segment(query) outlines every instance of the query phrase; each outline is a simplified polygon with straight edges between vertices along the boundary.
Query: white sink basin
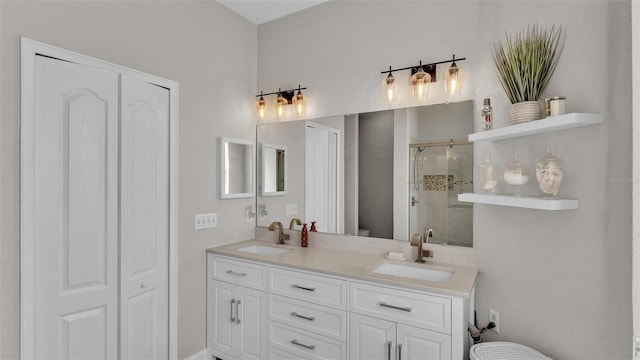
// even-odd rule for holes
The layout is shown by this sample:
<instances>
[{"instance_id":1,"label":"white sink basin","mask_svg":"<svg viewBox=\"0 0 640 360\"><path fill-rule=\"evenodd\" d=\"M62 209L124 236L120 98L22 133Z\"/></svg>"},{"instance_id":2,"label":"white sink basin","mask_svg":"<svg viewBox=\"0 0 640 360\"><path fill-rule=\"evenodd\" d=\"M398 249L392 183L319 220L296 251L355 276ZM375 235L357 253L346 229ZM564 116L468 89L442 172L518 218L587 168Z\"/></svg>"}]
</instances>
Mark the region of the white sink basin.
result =
<instances>
[{"instance_id":1,"label":"white sink basin","mask_svg":"<svg viewBox=\"0 0 640 360\"><path fill-rule=\"evenodd\" d=\"M372 272L374 273L408 278L431 281L438 282L448 282L451 278L453 274L452 272L419 267L409 266L392 263L384 263L376 267Z\"/></svg>"},{"instance_id":2,"label":"white sink basin","mask_svg":"<svg viewBox=\"0 0 640 360\"><path fill-rule=\"evenodd\" d=\"M292 250L286 248L276 247L261 245L252 245L241 248L235 250L245 252L256 254L265 255L279 255L290 252Z\"/></svg>"}]
</instances>

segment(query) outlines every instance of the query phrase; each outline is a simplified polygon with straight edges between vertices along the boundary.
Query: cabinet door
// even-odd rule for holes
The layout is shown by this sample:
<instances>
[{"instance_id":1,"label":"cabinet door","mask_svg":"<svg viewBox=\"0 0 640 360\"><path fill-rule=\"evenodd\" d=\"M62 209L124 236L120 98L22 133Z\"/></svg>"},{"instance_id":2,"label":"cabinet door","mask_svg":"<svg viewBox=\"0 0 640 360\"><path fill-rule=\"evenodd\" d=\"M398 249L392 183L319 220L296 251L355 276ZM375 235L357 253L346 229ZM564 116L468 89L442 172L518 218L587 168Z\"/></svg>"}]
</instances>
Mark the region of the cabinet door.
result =
<instances>
[{"instance_id":1,"label":"cabinet door","mask_svg":"<svg viewBox=\"0 0 640 360\"><path fill-rule=\"evenodd\" d=\"M236 323L236 307L234 293L236 286L218 281L210 281L208 292L208 307L209 317L208 321L209 337L209 348L213 350L217 350L235 357L235 353Z\"/></svg>"},{"instance_id":2,"label":"cabinet door","mask_svg":"<svg viewBox=\"0 0 640 360\"><path fill-rule=\"evenodd\" d=\"M396 334L396 324L397 323L352 313L350 326L351 330L350 359L384 360L391 360L396 359L396 348L395 344Z\"/></svg>"},{"instance_id":3,"label":"cabinet door","mask_svg":"<svg viewBox=\"0 0 640 360\"><path fill-rule=\"evenodd\" d=\"M259 360L264 359L265 342L264 337L266 326L265 320L266 308L265 293L248 288L238 287L236 298L236 311L237 343L237 355L240 359L255 360Z\"/></svg>"},{"instance_id":4,"label":"cabinet door","mask_svg":"<svg viewBox=\"0 0 640 360\"><path fill-rule=\"evenodd\" d=\"M449 335L418 328L402 324L397 324L397 360L438 360L451 359L451 336Z\"/></svg>"}]
</instances>

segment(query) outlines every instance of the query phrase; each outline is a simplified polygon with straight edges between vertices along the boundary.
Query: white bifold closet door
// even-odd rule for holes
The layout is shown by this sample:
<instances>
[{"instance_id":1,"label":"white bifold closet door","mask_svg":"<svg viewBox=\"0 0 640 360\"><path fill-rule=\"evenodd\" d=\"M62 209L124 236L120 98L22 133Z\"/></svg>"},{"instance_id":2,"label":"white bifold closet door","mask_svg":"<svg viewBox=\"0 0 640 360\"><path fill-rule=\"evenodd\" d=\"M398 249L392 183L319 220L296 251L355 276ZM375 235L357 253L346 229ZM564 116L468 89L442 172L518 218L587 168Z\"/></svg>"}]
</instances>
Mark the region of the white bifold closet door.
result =
<instances>
[{"instance_id":1,"label":"white bifold closet door","mask_svg":"<svg viewBox=\"0 0 640 360\"><path fill-rule=\"evenodd\" d=\"M337 199L338 183L337 179L338 163L337 157L338 137L337 133L329 129L315 127L309 123L305 129L305 222L316 221L317 230L320 232L337 233Z\"/></svg>"},{"instance_id":2,"label":"white bifold closet door","mask_svg":"<svg viewBox=\"0 0 640 360\"><path fill-rule=\"evenodd\" d=\"M168 357L168 223L169 95L166 89L113 72L40 56L35 59L34 190L35 225L33 229L36 283L34 287L35 357L62 359L103 359L118 358L159 359Z\"/></svg>"}]
</instances>

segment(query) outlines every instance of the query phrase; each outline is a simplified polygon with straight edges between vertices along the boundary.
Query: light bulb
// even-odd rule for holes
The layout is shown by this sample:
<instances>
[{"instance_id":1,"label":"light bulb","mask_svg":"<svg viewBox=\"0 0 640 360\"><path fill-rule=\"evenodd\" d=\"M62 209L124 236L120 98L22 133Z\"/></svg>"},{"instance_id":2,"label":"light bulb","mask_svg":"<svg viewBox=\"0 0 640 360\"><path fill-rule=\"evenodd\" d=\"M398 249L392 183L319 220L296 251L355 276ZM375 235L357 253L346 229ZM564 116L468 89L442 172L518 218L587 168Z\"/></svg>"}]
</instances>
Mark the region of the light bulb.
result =
<instances>
[{"instance_id":1,"label":"light bulb","mask_svg":"<svg viewBox=\"0 0 640 360\"><path fill-rule=\"evenodd\" d=\"M425 72L422 66L420 66L417 72L411 76L411 84L413 95L416 100L423 100L427 98L428 92L428 87L431 80L431 76Z\"/></svg>"},{"instance_id":2,"label":"light bulb","mask_svg":"<svg viewBox=\"0 0 640 360\"><path fill-rule=\"evenodd\" d=\"M256 114L258 119L263 120L265 119L266 115L266 106L267 108L266 102L261 94L259 101L256 101Z\"/></svg>"},{"instance_id":3,"label":"light bulb","mask_svg":"<svg viewBox=\"0 0 640 360\"><path fill-rule=\"evenodd\" d=\"M302 93L301 94L300 85L297 93L293 98L294 110L297 116L305 115L304 114L306 110L306 100Z\"/></svg>"},{"instance_id":4,"label":"light bulb","mask_svg":"<svg viewBox=\"0 0 640 360\"><path fill-rule=\"evenodd\" d=\"M287 100L283 97L281 93L278 93L278 95L274 102L274 105L275 115L278 120L284 119L286 112L286 105L288 104Z\"/></svg>"},{"instance_id":5,"label":"light bulb","mask_svg":"<svg viewBox=\"0 0 640 360\"><path fill-rule=\"evenodd\" d=\"M450 67L446 70L444 75L445 81L444 80L445 90L446 93L452 95L456 94L460 94L463 82L463 78L464 74L462 69L456 65L455 60Z\"/></svg>"},{"instance_id":6,"label":"light bulb","mask_svg":"<svg viewBox=\"0 0 640 360\"><path fill-rule=\"evenodd\" d=\"M392 104L396 102L397 100L397 85L395 79L391 73L390 71L388 76L387 76L383 82L384 97L388 104Z\"/></svg>"}]
</instances>

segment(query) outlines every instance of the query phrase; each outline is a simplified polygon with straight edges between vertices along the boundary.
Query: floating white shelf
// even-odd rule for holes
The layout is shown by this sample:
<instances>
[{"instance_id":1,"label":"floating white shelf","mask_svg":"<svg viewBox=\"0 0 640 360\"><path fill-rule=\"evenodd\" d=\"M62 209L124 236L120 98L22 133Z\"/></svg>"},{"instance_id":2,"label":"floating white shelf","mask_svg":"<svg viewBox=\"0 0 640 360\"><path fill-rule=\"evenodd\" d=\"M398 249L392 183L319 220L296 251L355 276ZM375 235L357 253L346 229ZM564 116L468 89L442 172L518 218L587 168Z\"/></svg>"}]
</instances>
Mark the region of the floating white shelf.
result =
<instances>
[{"instance_id":1,"label":"floating white shelf","mask_svg":"<svg viewBox=\"0 0 640 360\"><path fill-rule=\"evenodd\" d=\"M472 142L481 141L493 141L543 133L580 127L602 124L602 115L595 113L570 113L562 115L508 126L478 133L469 134L468 140Z\"/></svg>"},{"instance_id":2,"label":"floating white shelf","mask_svg":"<svg viewBox=\"0 0 640 360\"><path fill-rule=\"evenodd\" d=\"M562 198L539 197L514 196L468 193L458 194L458 199L459 201L483 204L505 206L525 208L544 210L569 210L578 209L579 205L579 201L576 199Z\"/></svg>"}]
</instances>

